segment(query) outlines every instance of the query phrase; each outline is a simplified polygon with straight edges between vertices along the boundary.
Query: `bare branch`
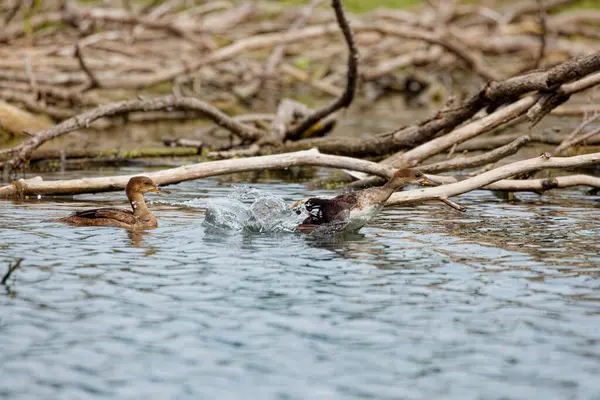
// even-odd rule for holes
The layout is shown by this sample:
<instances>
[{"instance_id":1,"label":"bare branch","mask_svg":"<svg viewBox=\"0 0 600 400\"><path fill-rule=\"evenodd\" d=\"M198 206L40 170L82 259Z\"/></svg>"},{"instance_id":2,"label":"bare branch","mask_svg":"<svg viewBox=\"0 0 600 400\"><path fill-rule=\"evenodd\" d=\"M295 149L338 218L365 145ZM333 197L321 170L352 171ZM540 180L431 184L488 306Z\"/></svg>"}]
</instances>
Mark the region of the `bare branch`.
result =
<instances>
[{"instance_id":1,"label":"bare branch","mask_svg":"<svg viewBox=\"0 0 600 400\"><path fill-rule=\"evenodd\" d=\"M597 113L588 118L585 118L584 121L573 130L560 144L560 145L555 148L553 152L555 154L560 154L565 151L569 147L574 144L571 144L574 138L588 125L592 123L600 117L600 113Z\"/></svg>"},{"instance_id":2,"label":"bare branch","mask_svg":"<svg viewBox=\"0 0 600 400\"><path fill-rule=\"evenodd\" d=\"M265 65L264 72L262 79L266 79L272 76L275 72L281 60L285 51L285 43L276 45ZM302 11L300 16L296 19L292 25L290 26L289 31L294 31L304 26L309 19L311 15L314 8L320 4L324 0L312 0L310 4L305 7Z\"/></svg>"},{"instance_id":3,"label":"bare branch","mask_svg":"<svg viewBox=\"0 0 600 400\"><path fill-rule=\"evenodd\" d=\"M88 84L80 91L84 92L90 90L94 88L99 88L101 87L100 83L94 74L89 68L85 62L83 56L80 44L76 42L75 46L75 50L74 54L78 61L80 67L84 72L87 76L89 80Z\"/></svg>"},{"instance_id":4,"label":"bare branch","mask_svg":"<svg viewBox=\"0 0 600 400\"><path fill-rule=\"evenodd\" d=\"M572 187L575 186L588 186L597 188L600 187L600 178L587 175L573 175L569 176L562 176L551 178L523 180L513 180L507 179L495 182L489 185L485 186L485 189L490 190L509 191L513 192L522 191L529 191L539 193L552 189Z\"/></svg>"},{"instance_id":5,"label":"bare branch","mask_svg":"<svg viewBox=\"0 0 600 400\"><path fill-rule=\"evenodd\" d=\"M22 167L36 148L48 141L83 127L87 127L94 121L100 118L136 111L152 111L168 109L193 110L202 113L219 125L233 132L244 139L256 140L262 136L261 132L253 128L238 122L211 105L195 98L167 96L141 100L131 100L105 104L66 120L55 126L37 133L34 137L16 147L16 154L11 161L13 168Z\"/></svg>"},{"instance_id":6,"label":"bare branch","mask_svg":"<svg viewBox=\"0 0 600 400\"><path fill-rule=\"evenodd\" d=\"M343 94L335 101L328 106L316 111L304 119L294 128L287 132L287 137L292 140L297 140L307 130L322 119L336 111L342 108L347 108L352 102L356 91L358 80L358 71L359 55L352 31L346 18L341 0L332 0L332 5L335 11L337 21L343 34L349 50L349 54L347 63L348 67L346 88Z\"/></svg>"},{"instance_id":7,"label":"bare branch","mask_svg":"<svg viewBox=\"0 0 600 400\"><path fill-rule=\"evenodd\" d=\"M546 46L547 25L546 20L547 14L544 8L543 4L544 0L537 0L538 6L539 7L538 14L539 23L540 27L540 31L539 35L540 45L538 54L534 62L532 70L539 68L543 60Z\"/></svg>"},{"instance_id":8,"label":"bare branch","mask_svg":"<svg viewBox=\"0 0 600 400\"><path fill-rule=\"evenodd\" d=\"M404 192L397 192L391 196L386 205L395 205L411 203L428 200L436 200L456 196L477 189L484 188L493 183L517 174L551 168L569 168L600 164L600 153L595 153L584 155L569 157L552 157L547 153L542 156L517 162L502 166L468 179L455 183L432 188L415 190Z\"/></svg>"},{"instance_id":9,"label":"bare branch","mask_svg":"<svg viewBox=\"0 0 600 400\"><path fill-rule=\"evenodd\" d=\"M579 136L575 138L570 141L563 144L561 145L564 147L561 152L562 153L569 148L577 145L583 142L600 134L600 128L596 128L596 129Z\"/></svg>"},{"instance_id":10,"label":"bare branch","mask_svg":"<svg viewBox=\"0 0 600 400\"><path fill-rule=\"evenodd\" d=\"M460 157L438 163L420 166L419 169L424 172L435 173L443 171L459 170L467 168L473 168L495 162L515 153L523 146L530 141L529 136L524 135L516 139L510 143L494 150L477 156L467 157Z\"/></svg>"}]
</instances>

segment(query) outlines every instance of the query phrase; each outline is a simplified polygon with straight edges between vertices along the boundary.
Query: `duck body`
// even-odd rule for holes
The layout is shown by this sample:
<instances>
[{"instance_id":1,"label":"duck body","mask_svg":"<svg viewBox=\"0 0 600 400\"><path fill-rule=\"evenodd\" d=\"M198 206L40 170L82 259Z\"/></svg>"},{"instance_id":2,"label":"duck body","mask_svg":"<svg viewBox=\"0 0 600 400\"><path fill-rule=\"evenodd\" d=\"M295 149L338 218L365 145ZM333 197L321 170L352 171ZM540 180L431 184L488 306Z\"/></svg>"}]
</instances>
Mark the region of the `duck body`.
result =
<instances>
[{"instance_id":1,"label":"duck body","mask_svg":"<svg viewBox=\"0 0 600 400\"><path fill-rule=\"evenodd\" d=\"M154 228L158 226L158 221L156 217L151 214L144 219L137 218L132 211L114 208L101 208L97 209L93 209L76 212L73 215L59 219L59 221L81 226L113 226L129 228Z\"/></svg>"},{"instance_id":2,"label":"duck body","mask_svg":"<svg viewBox=\"0 0 600 400\"><path fill-rule=\"evenodd\" d=\"M425 185L436 185L440 183L425 177L420 171L412 169L404 169L396 172L385 185L340 195L332 198L310 198L302 202L309 215L297 228L300 232L310 233L323 224L344 223L344 230L355 231L360 229L382 210L386 201L395 191L408 183L415 182Z\"/></svg>"},{"instance_id":3,"label":"duck body","mask_svg":"<svg viewBox=\"0 0 600 400\"><path fill-rule=\"evenodd\" d=\"M126 193L133 210L127 210L115 208L102 208L79 211L68 217L61 218L57 221L67 223L78 226L113 226L134 229L154 228L158 226L158 220L149 210L145 202L144 193L150 192L167 193L169 192L158 188L150 178L142 176L130 178L126 188Z\"/></svg>"}]
</instances>

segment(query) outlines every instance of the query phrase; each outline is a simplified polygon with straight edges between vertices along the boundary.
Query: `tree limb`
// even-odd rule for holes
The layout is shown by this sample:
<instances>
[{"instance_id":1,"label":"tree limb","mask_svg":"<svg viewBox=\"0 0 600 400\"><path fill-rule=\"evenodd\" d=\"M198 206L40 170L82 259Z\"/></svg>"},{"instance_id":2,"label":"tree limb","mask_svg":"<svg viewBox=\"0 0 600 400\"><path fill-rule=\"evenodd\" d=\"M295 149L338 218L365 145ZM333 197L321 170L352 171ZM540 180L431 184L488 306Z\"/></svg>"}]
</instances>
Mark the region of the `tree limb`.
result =
<instances>
[{"instance_id":1,"label":"tree limb","mask_svg":"<svg viewBox=\"0 0 600 400\"><path fill-rule=\"evenodd\" d=\"M12 149L14 156L11 161L12 168L16 169L22 167L28 160L34 150L46 142L83 127L87 127L94 121L102 117L112 116L133 111L152 111L168 109L193 110L202 113L219 125L233 132L242 138L250 140L256 140L262 136L261 132L256 129L240 123L209 104L195 98L187 97L165 96L142 100L135 100L123 101L105 104L66 120L55 126L37 133L34 137Z\"/></svg>"},{"instance_id":2,"label":"tree limb","mask_svg":"<svg viewBox=\"0 0 600 400\"><path fill-rule=\"evenodd\" d=\"M525 135L516 139L510 143L494 150L480 155L469 157L458 157L450 160L444 161L438 163L419 166L419 168L422 172L435 173L443 171L460 170L467 168L473 168L495 162L510 155L514 154L523 146L530 141L529 136Z\"/></svg>"},{"instance_id":3,"label":"tree limb","mask_svg":"<svg viewBox=\"0 0 600 400\"><path fill-rule=\"evenodd\" d=\"M341 0L332 0L332 5L335 11L337 20L349 50L347 65L348 65L346 88L344 92L336 101L325 107L314 112L301 121L298 125L287 132L286 137L292 140L297 140L307 130L322 119L340 109L349 107L353 100L355 95L358 81L358 75L359 53L349 24L346 18Z\"/></svg>"},{"instance_id":4,"label":"tree limb","mask_svg":"<svg viewBox=\"0 0 600 400\"><path fill-rule=\"evenodd\" d=\"M496 182L514 175L549 168L569 168L600 164L600 153L595 153L584 155L569 157L551 157L549 153L542 154L542 156L517 162L502 166L468 179L459 182L426 189L421 189L404 192L399 192L392 195L385 205L397 205L423 201L428 200L438 200L459 195L477 189L484 188L492 183Z\"/></svg>"}]
</instances>

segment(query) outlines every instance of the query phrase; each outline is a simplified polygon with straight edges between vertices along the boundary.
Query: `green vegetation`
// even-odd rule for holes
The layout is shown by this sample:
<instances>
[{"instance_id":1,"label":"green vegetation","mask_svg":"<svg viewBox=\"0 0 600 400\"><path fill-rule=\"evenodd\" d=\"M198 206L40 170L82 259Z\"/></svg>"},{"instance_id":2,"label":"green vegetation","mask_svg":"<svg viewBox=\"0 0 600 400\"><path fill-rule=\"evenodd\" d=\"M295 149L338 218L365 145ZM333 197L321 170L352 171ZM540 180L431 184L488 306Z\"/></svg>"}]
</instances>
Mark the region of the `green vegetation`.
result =
<instances>
[{"instance_id":1,"label":"green vegetation","mask_svg":"<svg viewBox=\"0 0 600 400\"><path fill-rule=\"evenodd\" d=\"M585 9L583 8L592 9L600 9L600 2L597 0L581 0L576 3L570 6L569 8L576 9Z\"/></svg>"}]
</instances>

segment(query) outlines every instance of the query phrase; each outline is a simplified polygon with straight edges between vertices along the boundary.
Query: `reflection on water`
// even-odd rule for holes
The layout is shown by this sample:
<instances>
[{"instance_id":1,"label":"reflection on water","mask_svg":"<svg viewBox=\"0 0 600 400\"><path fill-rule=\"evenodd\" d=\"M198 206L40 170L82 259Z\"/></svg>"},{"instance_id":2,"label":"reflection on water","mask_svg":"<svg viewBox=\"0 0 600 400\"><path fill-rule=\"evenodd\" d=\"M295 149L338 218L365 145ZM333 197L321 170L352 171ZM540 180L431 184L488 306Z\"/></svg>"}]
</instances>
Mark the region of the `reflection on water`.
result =
<instances>
[{"instance_id":1,"label":"reflection on water","mask_svg":"<svg viewBox=\"0 0 600 400\"><path fill-rule=\"evenodd\" d=\"M232 398L533 399L600 399L600 235L598 198L582 191L557 191L545 196L521 195L521 203L503 203L487 192L474 192L459 199L469 209L465 215L435 203L386 210L358 233L314 236L289 231L299 218L286 207L293 200L332 192L309 193L303 184L274 181L232 191L226 181L204 180L172 186L172 195L151 199L150 207L159 218L159 228L140 232L104 227L69 227L51 220L81 208L103 206L127 206L122 193L78 196L74 199L0 203L0 273L17 256L25 259L0 294L0 398L78 398L82 397L153 398Z\"/></svg>"}]
</instances>

